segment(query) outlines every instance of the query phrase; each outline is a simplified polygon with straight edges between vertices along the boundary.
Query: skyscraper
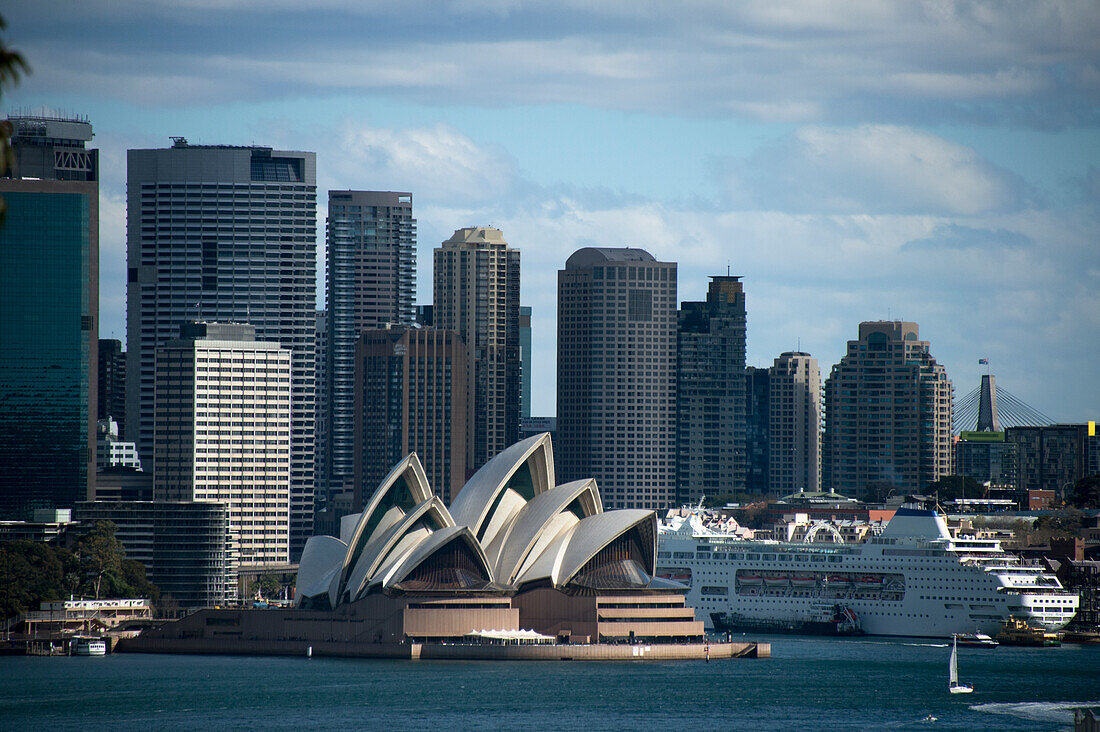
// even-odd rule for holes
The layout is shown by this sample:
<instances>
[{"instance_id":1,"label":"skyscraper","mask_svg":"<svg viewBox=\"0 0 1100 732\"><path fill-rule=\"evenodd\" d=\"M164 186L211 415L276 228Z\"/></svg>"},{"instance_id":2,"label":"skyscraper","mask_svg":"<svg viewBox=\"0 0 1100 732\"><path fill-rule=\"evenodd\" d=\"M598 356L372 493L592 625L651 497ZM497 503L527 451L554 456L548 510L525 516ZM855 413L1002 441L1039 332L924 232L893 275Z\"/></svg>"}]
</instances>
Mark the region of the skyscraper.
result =
<instances>
[{"instance_id":1,"label":"skyscraper","mask_svg":"<svg viewBox=\"0 0 1100 732\"><path fill-rule=\"evenodd\" d=\"M803 490L816 493L820 488L820 416L821 382L817 361L810 354L801 352L785 352L775 359L769 375L769 415L768 422L769 488L772 492L787 494Z\"/></svg>"},{"instance_id":2,"label":"skyscraper","mask_svg":"<svg viewBox=\"0 0 1100 732\"><path fill-rule=\"evenodd\" d=\"M519 328L521 373L520 414L521 420L531 418L532 360L532 330L531 326L532 308L528 306L520 306L520 324Z\"/></svg>"},{"instance_id":3,"label":"skyscraper","mask_svg":"<svg viewBox=\"0 0 1100 732\"><path fill-rule=\"evenodd\" d=\"M252 323L258 340L278 342L292 352L291 559L296 558L313 530L314 497L315 407L316 178L314 153L279 151L266 147L195 145L176 137L169 149L132 150L128 151L127 436L136 441L146 470L158 468L145 458L152 455L155 350L176 336L180 322L195 320Z\"/></svg>"},{"instance_id":4,"label":"skyscraper","mask_svg":"<svg viewBox=\"0 0 1100 732\"><path fill-rule=\"evenodd\" d=\"M84 148L92 136L92 127L85 119L28 116L12 118L13 178L0 180L0 193L7 204L7 219L0 231L0 518L30 519L34 509L66 508L94 495L97 394L98 302L98 150Z\"/></svg>"},{"instance_id":5,"label":"skyscraper","mask_svg":"<svg viewBox=\"0 0 1100 732\"><path fill-rule=\"evenodd\" d=\"M468 377L473 423L468 429L468 470L475 470L490 458L518 440L520 400L519 300L520 296L520 252L509 247L500 230L488 227L460 228L434 252L433 320L435 327L457 332L469 349L471 366Z\"/></svg>"},{"instance_id":6,"label":"skyscraper","mask_svg":"<svg viewBox=\"0 0 1100 732\"><path fill-rule=\"evenodd\" d=\"M466 426L469 421L466 375L469 351L454 331L396 325L392 328L367 331L362 334L356 352L354 455L355 459L355 494L351 511L363 511L363 504L395 465L411 452L416 452L428 478L428 483L448 504L466 482Z\"/></svg>"},{"instance_id":7,"label":"skyscraper","mask_svg":"<svg viewBox=\"0 0 1100 732\"><path fill-rule=\"evenodd\" d=\"M366 330L382 328L388 324L410 324L414 322L416 222L412 214L412 194L407 192L330 190L326 231L327 250L326 287L329 349L326 363L327 409L329 422L324 429L327 444L320 450L326 461L321 465L319 484L327 495L349 488L354 474L353 457L353 416L355 351L360 334Z\"/></svg>"},{"instance_id":8,"label":"skyscraper","mask_svg":"<svg viewBox=\"0 0 1100 732\"><path fill-rule=\"evenodd\" d=\"M190 501L220 503L228 508L231 540L241 566L286 563L289 557L291 443L291 353L277 343L256 341L252 325L202 322L180 325L180 337L158 348L155 376L154 496L157 501Z\"/></svg>"},{"instance_id":9,"label":"skyscraper","mask_svg":"<svg viewBox=\"0 0 1100 732\"><path fill-rule=\"evenodd\" d=\"M702 495L716 496L745 490L746 480L746 385L745 368L746 346L746 308L743 287L739 276L712 276L705 302L683 302L678 314L677 349L677 388L677 494L679 502L695 502Z\"/></svg>"},{"instance_id":10,"label":"skyscraper","mask_svg":"<svg viewBox=\"0 0 1100 732\"><path fill-rule=\"evenodd\" d=\"M97 419L113 419L119 427L119 436L125 436L125 379L126 355L119 340L113 339L99 339L98 345L97 392Z\"/></svg>"},{"instance_id":11,"label":"skyscraper","mask_svg":"<svg viewBox=\"0 0 1100 732\"><path fill-rule=\"evenodd\" d=\"M558 274L558 362L557 423L561 483L591 476L597 480L606 509L641 508L660 510L674 503L676 479L676 262L659 262L645 250L629 248L583 248L573 253Z\"/></svg>"},{"instance_id":12,"label":"skyscraper","mask_svg":"<svg viewBox=\"0 0 1100 732\"><path fill-rule=\"evenodd\" d=\"M768 436L770 409L770 369L750 366L746 368L746 492L750 494L767 494L770 490L769 477L770 461Z\"/></svg>"},{"instance_id":13,"label":"skyscraper","mask_svg":"<svg viewBox=\"0 0 1100 732\"><path fill-rule=\"evenodd\" d=\"M858 340L848 341L847 353L833 369L825 384L825 428L823 446L823 480L828 489L856 498L882 498L890 491L915 492L951 472L952 387L943 366L930 355L929 342L919 340L917 323L897 321L861 322Z\"/></svg>"}]
</instances>

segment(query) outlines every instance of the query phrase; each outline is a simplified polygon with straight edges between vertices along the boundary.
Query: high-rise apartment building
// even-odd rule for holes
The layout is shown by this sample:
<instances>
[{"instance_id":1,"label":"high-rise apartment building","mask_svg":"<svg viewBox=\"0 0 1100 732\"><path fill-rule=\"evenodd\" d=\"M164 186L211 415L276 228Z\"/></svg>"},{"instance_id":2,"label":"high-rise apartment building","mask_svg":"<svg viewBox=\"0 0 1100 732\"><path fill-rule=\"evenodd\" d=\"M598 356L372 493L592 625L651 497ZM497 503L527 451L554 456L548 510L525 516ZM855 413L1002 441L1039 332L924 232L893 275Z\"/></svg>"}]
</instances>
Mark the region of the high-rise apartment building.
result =
<instances>
[{"instance_id":1,"label":"high-rise apartment building","mask_svg":"<svg viewBox=\"0 0 1100 732\"><path fill-rule=\"evenodd\" d=\"M630 508L665 509L674 503L676 480L676 306L677 264L658 261L645 250L630 248L583 248L573 253L558 274L558 368L557 413L559 482L595 477L606 509Z\"/></svg>"},{"instance_id":2,"label":"high-rise apartment building","mask_svg":"<svg viewBox=\"0 0 1100 732\"><path fill-rule=\"evenodd\" d=\"M770 464L769 450L770 372L768 368L754 367L748 366L746 373L746 493L756 495L770 492L769 476Z\"/></svg>"},{"instance_id":3,"label":"high-rise apartment building","mask_svg":"<svg viewBox=\"0 0 1100 732\"><path fill-rule=\"evenodd\" d=\"M112 419L118 424L119 436L125 436L125 393L126 355L120 340L112 339L98 339L97 396L97 420Z\"/></svg>"},{"instance_id":4,"label":"high-rise apartment building","mask_svg":"<svg viewBox=\"0 0 1100 732\"><path fill-rule=\"evenodd\" d=\"M1096 471L1095 459L1096 445L1095 427L1090 438L1088 424L1058 424L1043 426L1012 426L1005 431L1005 443L1014 447L1017 489L1025 495L1030 491L1051 491L1059 502L1067 498L1077 480Z\"/></svg>"},{"instance_id":5,"label":"high-rise apartment building","mask_svg":"<svg viewBox=\"0 0 1100 732\"><path fill-rule=\"evenodd\" d=\"M746 309L743 285L739 276L712 276L705 302L683 302L678 314L676 388L677 410L677 494L679 503L696 502L701 495L716 496L745 490L746 480L745 438L746 416Z\"/></svg>"},{"instance_id":6,"label":"high-rise apartment building","mask_svg":"<svg viewBox=\"0 0 1100 732\"><path fill-rule=\"evenodd\" d=\"M416 221L412 213L412 194L407 192L330 190L326 230L327 252L326 279L328 350L323 380L327 389L327 424L323 429L326 442L320 453L326 460L320 464L318 484L327 497L349 488L354 474L353 448L355 348L361 332L393 324L410 325L415 318Z\"/></svg>"},{"instance_id":7,"label":"high-rise apartment building","mask_svg":"<svg viewBox=\"0 0 1100 732\"><path fill-rule=\"evenodd\" d=\"M0 518L30 519L35 509L67 508L94 495L97 402L98 290L98 150L84 148L92 136L92 126L84 119L24 116L11 118L14 166L0 182L0 193L7 206L6 220L0 231Z\"/></svg>"},{"instance_id":8,"label":"high-rise apartment building","mask_svg":"<svg viewBox=\"0 0 1100 732\"><path fill-rule=\"evenodd\" d=\"M180 323L191 320L252 323L259 340L277 342L290 350L292 375L291 557L295 559L313 531L314 506L315 400L316 192L315 153L273 150L269 148L189 144L179 137L169 149L130 150L128 154L127 437L137 443L146 470L158 470L147 458L152 457L154 368L157 348L177 336Z\"/></svg>"},{"instance_id":9,"label":"high-rise apartment building","mask_svg":"<svg viewBox=\"0 0 1100 732\"><path fill-rule=\"evenodd\" d=\"M772 493L787 494L801 491L816 492L820 489L820 421L821 381L817 361L810 354L801 352L785 352L775 359L769 375L769 413L768 422L769 488Z\"/></svg>"},{"instance_id":10,"label":"high-rise apartment building","mask_svg":"<svg viewBox=\"0 0 1100 732\"><path fill-rule=\"evenodd\" d=\"M930 355L929 342L919 340L917 323L897 321L861 322L858 340L848 341L847 354L834 366L825 384L825 428L823 446L823 482L829 490L855 498L882 498L890 491L915 492L951 472L952 387L943 366Z\"/></svg>"},{"instance_id":11,"label":"high-rise apartment building","mask_svg":"<svg viewBox=\"0 0 1100 732\"><path fill-rule=\"evenodd\" d=\"M455 331L468 347L471 364L468 377L473 422L468 429L468 470L476 470L490 458L518 440L520 407L520 252L509 247L500 230L488 227L460 228L434 252L433 320L435 327Z\"/></svg>"},{"instance_id":12,"label":"high-rise apartment building","mask_svg":"<svg viewBox=\"0 0 1100 732\"><path fill-rule=\"evenodd\" d=\"M362 334L356 352L354 455L355 459L355 493L351 511L363 511L363 501L369 497L393 467L411 452L417 453L430 485L448 504L464 484L467 476L466 426L471 418L467 398L468 350L454 331L396 325L392 328L367 331Z\"/></svg>"},{"instance_id":13,"label":"high-rise apartment building","mask_svg":"<svg viewBox=\"0 0 1100 732\"><path fill-rule=\"evenodd\" d=\"M224 504L228 509L231 537L241 566L286 563L289 557L292 385L291 352L276 343L255 341L255 329L252 325L202 322L180 325L180 337L158 348L155 376L154 496L158 501L192 501Z\"/></svg>"}]
</instances>

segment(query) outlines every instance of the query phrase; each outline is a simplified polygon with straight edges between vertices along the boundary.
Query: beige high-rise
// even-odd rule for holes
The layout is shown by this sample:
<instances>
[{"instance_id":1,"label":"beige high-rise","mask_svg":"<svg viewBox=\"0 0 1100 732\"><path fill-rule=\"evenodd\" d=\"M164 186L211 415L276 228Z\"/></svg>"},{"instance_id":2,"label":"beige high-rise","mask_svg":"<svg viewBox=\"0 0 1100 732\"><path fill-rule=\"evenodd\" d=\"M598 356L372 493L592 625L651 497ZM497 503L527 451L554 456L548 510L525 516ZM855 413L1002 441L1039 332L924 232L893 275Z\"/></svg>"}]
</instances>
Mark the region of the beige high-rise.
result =
<instances>
[{"instance_id":1,"label":"beige high-rise","mask_svg":"<svg viewBox=\"0 0 1100 732\"><path fill-rule=\"evenodd\" d=\"M467 346L471 360L467 380L472 404L472 423L468 428L468 470L476 470L489 459L519 439L520 378L519 321L520 280L520 252L509 247L500 230L489 227L460 228L434 252L433 325L438 328L455 331Z\"/></svg>"},{"instance_id":2,"label":"beige high-rise","mask_svg":"<svg viewBox=\"0 0 1100 732\"><path fill-rule=\"evenodd\" d=\"M821 381L817 361L810 354L801 352L785 352L775 359L769 374L769 417L768 424L769 460L769 487L774 493L787 494L803 490L812 492L820 489L820 413Z\"/></svg>"},{"instance_id":3,"label":"beige high-rise","mask_svg":"<svg viewBox=\"0 0 1100 732\"><path fill-rule=\"evenodd\" d=\"M929 342L919 340L917 323L897 321L861 322L858 340L848 341L847 355L833 368L825 384L824 487L855 498L881 499L891 492L917 492L951 471L952 423L952 386L943 367L930 355Z\"/></svg>"},{"instance_id":4,"label":"beige high-rise","mask_svg":"<svg viewBox=\"0 0 1100 732\"><path fill-rule=\"evenodd\" d=\"M243 324L189 323L181 326L181 337L158 349L155 373L154 444L156 463L154 490L155 500L213 502L228 507L231 539L241 566L275 564L289 561L291 453L291 352L277 343L255 341L255 327Z\"/></svg>"}]
</instances>

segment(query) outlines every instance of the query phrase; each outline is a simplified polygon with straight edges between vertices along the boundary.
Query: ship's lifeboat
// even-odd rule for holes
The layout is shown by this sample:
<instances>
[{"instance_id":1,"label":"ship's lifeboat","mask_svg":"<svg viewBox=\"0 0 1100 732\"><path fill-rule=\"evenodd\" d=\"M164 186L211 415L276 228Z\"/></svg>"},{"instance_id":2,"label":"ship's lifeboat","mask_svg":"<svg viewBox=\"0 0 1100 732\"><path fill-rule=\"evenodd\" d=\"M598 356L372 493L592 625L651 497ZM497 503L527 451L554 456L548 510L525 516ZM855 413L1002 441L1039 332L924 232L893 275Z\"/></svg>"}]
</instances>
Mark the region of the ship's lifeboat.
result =
<instances>
[{"instance_id":1,"label":"ship's lifeboat","mask_svg":"<svg viewBox=\"0 0 1100 732\"><path fill-rule=\"evenodd\" d=\"M812 587L816 586L818 582L818 578L816 575L808 574L795 574L790 579L791 584L796 587Z\"/></svg>"},{"instance_id":2,"label":"ship's lifeboat","mask_svg":"<svg viewBox=\"0 0 1100 732\"><path fill-rule=\"evenodd\" d=\"M827 575L827 583L835 585L846 585L850 584L850 578L846 575L842 575L837 574L833 575Z\"/></svg>"},{"instance_id":3,"label":"ship's lifeboat","mask_svg":"<svg viewBox=\"0 0 1100 732\"><path fill-rule=\"evenodd\" d=\"M753 573L737 574L737 580L739 584L749 586L759 586L764 581L761 575Z\"/></svg>"},{"instance_id":4,"label":"ship's lifeboat","mask_svg":"<svg viewBox=\"0 0 1100 732\"><path fill-rule=\"evenodd\" d=\"M785 587L789 585L789 577L785 575L777 574L765 575L763 578L765 585L769 587Z\"/></svg>"},{"instance_id":5,"label":"ship's lifeboat","mask_svg":"<svg viewBox=\"0 0 1100 732\"><path fill-rule=\"evenodd\" d=\"M873 575L865 575L859 577L856 582L858 587L862 589L881 589L885 580L884 577Z\"/></svg>"}]
</instances>

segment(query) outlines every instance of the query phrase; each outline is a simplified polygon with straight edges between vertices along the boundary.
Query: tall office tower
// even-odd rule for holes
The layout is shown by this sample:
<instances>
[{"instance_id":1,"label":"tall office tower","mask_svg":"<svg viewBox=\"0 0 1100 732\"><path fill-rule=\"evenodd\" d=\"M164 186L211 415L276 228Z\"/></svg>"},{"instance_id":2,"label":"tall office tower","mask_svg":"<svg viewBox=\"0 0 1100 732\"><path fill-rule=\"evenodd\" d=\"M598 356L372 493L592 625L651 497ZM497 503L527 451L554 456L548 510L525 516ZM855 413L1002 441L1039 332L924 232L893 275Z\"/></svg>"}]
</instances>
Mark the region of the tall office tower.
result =
<instances>
[{"instance_id":1,"label":"tall office tower","mask_svg":"<svg viewBox=\"0 0 1100 732\"><path fill-rule=\"evenodd\" d=\"M277 343L257 341L253 325L199 322L180 325L180 337L158 348L155 376L154 496L158 501L192 501L224 504L228 509L231 531L241 566L286 563L289 559L292 385L291 378L291 352Z\"/></svg>"},{"instance_id":2,"label":"tall office tower","mask_svg":"<svg viewBox=\"0 0 1100 732\"><path fill-rule=\"evenodd\" d=\"M487 227L460 228L434 252L433 320L435 327L457 332L470 351L471 367L467 375L472 402L473 421L468 430L468 470L476 470L489 459L519 439L520 391L519 301L520 297L520 251L509 248L500 230Z\"/></svg>"},{"instance_id":3,"label":"tall office tower","mask_svg":"<svg viewBox=\"0 0 1100 732\"><path fill-rule=\"evenodd\" d=\"M531 410L532 340L531 318L533 309L529 306L520 306L520 323L519 328L521 373L520 410L520 420L531 418Z\"/></svg>"},{"instance_id":4,"label":"tall office tower","mask_svg":"<svg viewBox=\"0 0 1100 732\"><path fill-rule=\"evenodd\" d=\"M126 355L122 348L121 341L114 339L98 339L97 419L101 420L110 418L117 424L119 437L125 437L125 385Z\"/></svg>"},{"instance_id":5,"label":"tall office tower","mask_svg":"<svg viewBox=\"0 0 1100 732\"><path fill-rule=\"evenodd\" d=\"M769 450L770 382L770 368L746 367L746 493L758 495L770 492L769 476L770 462Z\"/></svg>"},{"instance_id":6,"label":"tall office tower","mask_svg":"<svg viewBox=\"0 0 1100 732\"><path fill-rule=\"evenodd\" d=\"M745 389L746 309L743 285L739 276L712 276L705 302L683 302L678 314L676 388L677 496L680 503L695 502L703 495L716 496L744 490L746 485L745 432L746 394Z\"/></svg>"},{"instance_id":7,"label":"tall office tower","mask_svg":"<svg viewBox=\"0 0 1100 732\"><path fill-rule=\"evenodd\" d=\"M917 323L897 321L861 322L858 340L848 341L847 353L833 369L825 384L825 429L823 443L823 481L830 490L860 499L881 499L892 490L913 493L951 472L952 387L943 366L930 355L929 342L919 340Z\"/></svg>"},{"instance_id":8,"label":"tall office tower","mask_svg":"<svg viewBox=\"0 0 1100 732\"><path fill-rule=\"evenodd\" d=\"M328 314L326 310L317 310L315 320L315 364L316 386L315 419L315 480L318 487L316 494L316 515L331 508L329 492L323 487L328 486L331 473L331 465L330 444L328 431L330 427L330 396L329 385L330 373L327 365L329 356L328 339ZM315 524L315 532L319 528Z\"/></svg>"},{"instance_id":9,"label":"tall office tower","mask_svg":"<svg viewBox=\"0 0 1100 732\"><path fill-rule=\"evenodd\" d=\"M630 248L583 248L573 253L558 274L558 366L557 417L560 482L595 477L606 509L635 508L662 510L674 503L676 482L676 303L677 263L658 261L645 250Z\"/></svg>"},{"instance_id":10,"label":"tall office tower","mask_svg":"<svg viewBox=\"0 0 1100 732\"><path fill-rule=\"evenodd\" d=\"M152 463L154 366L156 349L177 336L179 324L192 319L252 323L260 340L278 342L292 353L291 559L296 559L313 530L314 508L315 397L316 198L315 153L278 151L271 148L191 145L177 137L172 148L128 151L127 437L137 443L146 470L157 470Z\"/></svg>"},{"instance_id":11,"label":"tall office tower","mask_svg":"<svg viewBox=\"0 0 1100 732\"><path fill-rule=\"evenodd\" d=\"M770 370L770 386L768 427L769 459L769 485L772 492L788 494L803 490L813 492L820 491L820 420L821 380L817 361L810 354L801 352L786 352L776 358Z\"/></svg>"},{"instance_id":12,"label":"tall office tower","mask_svg":"<svg viewBox=\"0 0 1100 732\"><path fill-rule=\"evenodd\" d=\"M412 194L407 192L329 190L327 229L327 288L328 336L331 346L327 362L328 414L325 480L319 483L327 498L348 488L354 475L353 456L354 351L360 335L365 330L381 328L388 324L410 324L414 322L416 222L412 214Z\"/></svg>"},{"instance_id":13,"label":"tall office tower","mask_svg":"<svg viewBox=\"0 0 1100 732\"><path fill-rule=\"evenodd\" d=\"M424 468L429 484L446 503L450 502L466 481L466 426L470 419L467 391L468 350L460 337L452 331L430 328L395 326L391 328L367 331L362 334L356 349L354 454L355 460L355 494L351 507L352 512L363 510L363 504L396 464L412 452L416 452Z\"/></svg>"},{"instance_id":14,"label":"tall office tower","mask_svg":"<svg viewBox=\"0 0 1100 732\"><path fill-rule=\"evenodd\" d=\"M0 518L30 519L35 509L65 508L94 495L97 392L98 303L98 150L84 148L92 136L92 127L86 120L45 117L11 117L14 167L0 183L0 193L7 206L6 221L0 231Z\"/></svg>"}]
</instances>

